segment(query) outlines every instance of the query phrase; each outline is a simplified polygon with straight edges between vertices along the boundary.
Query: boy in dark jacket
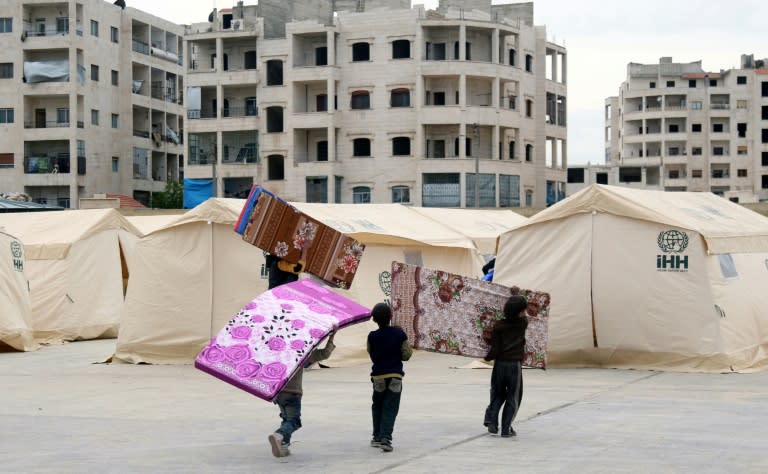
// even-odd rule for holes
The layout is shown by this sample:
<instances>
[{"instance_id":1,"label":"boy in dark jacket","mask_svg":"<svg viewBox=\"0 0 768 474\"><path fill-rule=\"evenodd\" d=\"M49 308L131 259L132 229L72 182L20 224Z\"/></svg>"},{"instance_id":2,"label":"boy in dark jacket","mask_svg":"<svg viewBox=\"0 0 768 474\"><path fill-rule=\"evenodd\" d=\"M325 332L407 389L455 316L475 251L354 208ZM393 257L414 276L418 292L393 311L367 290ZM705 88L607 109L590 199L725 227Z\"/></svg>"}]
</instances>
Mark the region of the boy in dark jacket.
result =
<instances>
[{"instance_id":1,"label":"boy in dark jacket","mask_svg":"<svg viewBox=\"0 0 768 474\"><path fill-rule=\"evenodd\" d=\"M490 349L484 360L489 361L495 360L491 378L490 403L485 412L484 424L490 433L498 433L498 420L500 408L504 406L501 419L501 437L516 436L515 432L511 425L518 411L522 399L523 389L522 369L521 364L524 355L525 339L525 333L528 323L524 312L527 306L527 300L521 296L511 296L506 303L503 310L505 319L497 321L492 331Z\"/></svg>"},{"instance_id":2,"label":"boy in dark jacket","mask_svg":"<svg viewBox=\"0 0 768 474\"><path fill-rule=\"evenodd\" d=\"M371 446L380 448L385 452L392 452L392 435L395 421L399 408L402 389L402 379L404 374L402 361L408 361L412 354L412 349L403 330L389 325L392 315L391 308L385 303L379 303L374 306L371 313L373 321L378 324L379 329L369 333L367 340L367 349L372 362L371 380L373 384L372 407L373 430Z\"/></svg>"}]
</instances>

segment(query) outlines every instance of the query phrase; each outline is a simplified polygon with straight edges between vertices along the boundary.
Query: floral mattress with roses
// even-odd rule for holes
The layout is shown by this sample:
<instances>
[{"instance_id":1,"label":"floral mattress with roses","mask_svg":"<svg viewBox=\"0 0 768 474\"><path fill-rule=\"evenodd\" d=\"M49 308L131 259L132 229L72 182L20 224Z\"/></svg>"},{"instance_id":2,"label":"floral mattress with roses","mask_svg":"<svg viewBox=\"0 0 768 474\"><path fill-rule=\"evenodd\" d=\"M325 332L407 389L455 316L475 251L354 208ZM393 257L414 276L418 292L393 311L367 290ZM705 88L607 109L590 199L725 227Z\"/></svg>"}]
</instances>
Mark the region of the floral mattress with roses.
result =
<instances>
[{"instance_id":1,"label":"floral mattress with roses","mask_svg":"<svg viewBox=\"0 0 768 474\"><path fill-rule=\"evenodd\" d=\"M265 400L272 401L298 368L302 366L314 348L332 331L335 326L339 328L367 320L370 316L370 310L310 280L300 280L267 291L241 309L198 355L195 362L195 367Z\"/></svg>"},{"instance_id":2,"label":"floral mattress with roses","mask_svg":"<svg viewBox=\"0 0 768 474\"><path fill-rule=\"evenodd\" d=\"M365 246L361 243L303 213L278 197L258 186L254 185L234 230L241 234L245 241L267 252L282 258L291 263L297 263L305 257L305 271L316 276L330 285L341 288L349 288L357 271Z\"/></svg>"},{"instance_id":3,"label":"floral mattress with roses","mask_svg":"<svg viewBox=\"0 0 768 474\"><path fill-rule=\"evenodd\" d=\"M523 365L542 369L546 368L550 295L546 293L504 286L442 271L396 262L392 262L391 298L393 310L392 324L400 325L415 348L445 353L475 357L483 357L488 353L491 331L496 321L503 318L503 307L509 296L519 294L527 297L528 305L526 311L528 321Z\"/></svg>"}]
</instances>

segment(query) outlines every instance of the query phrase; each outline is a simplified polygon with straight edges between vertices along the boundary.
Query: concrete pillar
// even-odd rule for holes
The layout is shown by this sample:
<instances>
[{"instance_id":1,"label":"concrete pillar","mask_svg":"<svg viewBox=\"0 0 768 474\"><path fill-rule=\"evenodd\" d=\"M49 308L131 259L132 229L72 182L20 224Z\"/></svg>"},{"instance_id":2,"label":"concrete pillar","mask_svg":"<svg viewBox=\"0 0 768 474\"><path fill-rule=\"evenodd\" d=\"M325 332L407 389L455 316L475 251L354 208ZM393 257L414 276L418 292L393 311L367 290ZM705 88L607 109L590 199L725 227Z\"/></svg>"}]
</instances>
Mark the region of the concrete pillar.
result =
<instances>
[{"instance_id":1,"label":"concrete pillar","mask_svg":"<svg viewBox=\"0 0 768 474\"><path fill-rule=\"evenodd\" d=\"M326 33L327 41L327 66L334 66L336 65L335 61L336 57L336 50L335 31L329 31Z\"/></svg>"},{"instance_id":2,"label":"concrete pillar","mask_svg":"<svg viewBox=\"0 0 768 474\"><path fill-rule=\"evenodd\" d=\"M467 93L466 86L467 88L466 79L466 75L461 73L459 84L459 105L462 109L467 107L467 103L467 99L466 101Z\"/></svg>"},{"instance_id":3,"label":"concrete pillar","mask_svg":"<svg viewBox=\"0 0 768 474\"><path fill-rule=\"evenodd\" d=\"M462 61L466 60L466 25L461 23L459 33L459 58L455 59Z\"/></svg>"},{"instance_id":4,"label":"concrete pillar","mask_svg":"<svg viewBox=\"0 0 768 474\"><path fill-rule=\"evenodd\" d=\"M499 32L498 28L494 28L492 34L492 64L500 64L499 58L500 60L499 49Z\"/></svg>"},{"instance_id":5,"label":"concrete pillar","mask_svg":"<svg viewBox=\"0 0 768 474\"><path fill-rule=\"evenodd\" d=\"M552 75L551 80L555 82L558 82L558 72L557 57L557 53L553 53L549 58L551 63L551 69Z\"/></svg>"},{"instance_id":6,"label":"concrete pillar","mask_svg":"<svg viewBox=\"0 0 768 474\"><path fill-rule=\"evenodd\" d=\"M491 105L494 109L498 111L500 107L500 79L497 75L493 80L492 84L491 101Z\"/></svg>"},{"instance_id":7,"label":"concrete pillar","mask_svg":"<svg viewBox=\"0 0 768 474\"><path fill-rule=\"evenodd\" d=\"M90 98L88 94L84 95L83 117L78 117L77 96L77 87L70 86L69 89L70 121L69 130L69 150L70 162L69 189L70 209L79 209L79 191L77 181L77 163L78 159L77 144L77 123L78 119L82 120L84 123L90 120ZM69 69L70 78L75 78L69 83L72 85L78 84L77 79L77 48L71 46L68 53L69 59ZM70 1L70 10L74 5ZM86 173L87 171L88 163L86 163ZM84 58L84 63L87 63L86 58ZM74 28L69 31L74 32ZM88 150L86 147L86 157Z\"/></svg>"},{"instance_id":8,"label":"concrete pillar","mask_svg":"<svg viewBox=\"0 0 768 474\"><path fill-rule=\"evenodd\" d=\"M467 127L466 123L462 120L462 121L459 125L459 159L466 159L466 141Z\"/></svg>"},{"instance_id":9,"label":"concrete pillar","mask_svg":"<svg viewBox=\"0 0 768 474\"><path fill-rule=\"evenodd\" d=\"M495 125L492 129L491 158L501 160L503 152L503 143L501 148L499 147L500 133L500 129L499 125Z\"/></svg>"}]
</instances>

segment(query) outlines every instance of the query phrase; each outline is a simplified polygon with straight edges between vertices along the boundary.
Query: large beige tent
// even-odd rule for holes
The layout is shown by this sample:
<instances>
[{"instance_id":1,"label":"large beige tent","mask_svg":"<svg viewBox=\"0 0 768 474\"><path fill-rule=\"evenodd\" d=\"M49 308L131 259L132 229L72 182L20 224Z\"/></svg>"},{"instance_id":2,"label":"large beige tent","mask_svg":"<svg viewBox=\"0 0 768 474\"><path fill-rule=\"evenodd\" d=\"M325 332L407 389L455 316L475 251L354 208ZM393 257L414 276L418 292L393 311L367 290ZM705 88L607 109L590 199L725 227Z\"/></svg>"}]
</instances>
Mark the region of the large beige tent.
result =
<instances>
[{"instance_id":1,"label":"large beige tent","mask_svg":"<svg viewBox=\"0 0 768 474\"><path fill-rule=\"evenodd\" d=\"M244 242L232 229L245 202L237 199L210 199L186 214L145 236L137 242L128 259L131 274L115 357L128 362L171 363L190 363L201 348L243 305L267 289L268 283L263 267L264 259L262 251ZM471 240L400 205L344 205L292 203L305 213L365 243L367 247L351 289L337 291L368 307L388 298L389 271L393 260L412 262L470 275L479 274L482 262ZM353 363L365 357L365 335L371 328L364 324L342 330L336 338L337 348L330 363L339 364Z\"/></svg>"},{"instance_id":2,"label":"large beige tent","mask_svg":"<svg viewBox=\"0 0 768 474\"><path fill-rule=\"evenodd\" d=\"M32 327L35 340L41 343L48 343L104 337L114 337L117 333L119 317L123 301L120 237L139 232L114 209L5 214L0 218L0 226L23 242L26 255L26 274L29 280L32 311Z\"/></svg>"},{"instance_id":3,"label":"large beige tent","mask_svg":"<svg viewBox=\"0 0 768 474\"><path fill-rule=\"evenodd\" d=\"M550 366L601 366L712 372L758 370L768 366L768 257L768 218L709 193L642 191L616 187L593 185L529 219L526 223L500 236L495 282L551 292L550 347Z\"/></svg>"},{"instance_id":4,"label":"large beige tent","mask_svg":"<svg viewBox=\"0 0 768 474\"><path fill-rule=\"evenodd\" d=\"M497 242L499 235L525 222L527 218L511 210L467 209L412 207L414 211L424 216L437 221L457 232L467 236L474 242L480 252L485 255L495 255Z\"/></svg>"},{"instance_id":5,"label":"large beige tent","mask_svg":"<svg viewBox=\"0 0 768 474\"><path fill-rule=\"evenodd\" d=\"M24 272L25 262L23 245L19 240L12 236L0 231L0 349L4 345L20 351L28 351L35 350L38 346L32 338L31 305L27 280Z\"/></svg>"}]
</instances>

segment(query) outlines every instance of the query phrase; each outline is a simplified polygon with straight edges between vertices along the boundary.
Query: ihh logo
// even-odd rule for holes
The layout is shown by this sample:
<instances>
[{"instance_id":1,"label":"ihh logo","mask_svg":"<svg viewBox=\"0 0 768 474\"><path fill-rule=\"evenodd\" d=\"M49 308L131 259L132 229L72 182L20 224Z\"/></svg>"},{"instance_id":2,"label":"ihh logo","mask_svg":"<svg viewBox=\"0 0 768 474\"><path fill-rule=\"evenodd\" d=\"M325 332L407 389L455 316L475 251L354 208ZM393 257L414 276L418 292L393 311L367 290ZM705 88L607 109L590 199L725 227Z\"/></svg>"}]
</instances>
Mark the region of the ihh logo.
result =
<instances>
[{"instance_id":1,"label":"ihh logo","mask_svg":"<svg viewBox=\"0 0 768 474\"><path fill-rule=\"evenodd\" d=\"M662 252L677 254L682 253L687 247L689 243L689 238L685 232L674 230L668 230L660 233L657 239L657 243ZM657 255L656 260L656 267L658 271L671 271L686 272L688 269L688 256L674 255Z\"/></svg>"}]
</instances>

